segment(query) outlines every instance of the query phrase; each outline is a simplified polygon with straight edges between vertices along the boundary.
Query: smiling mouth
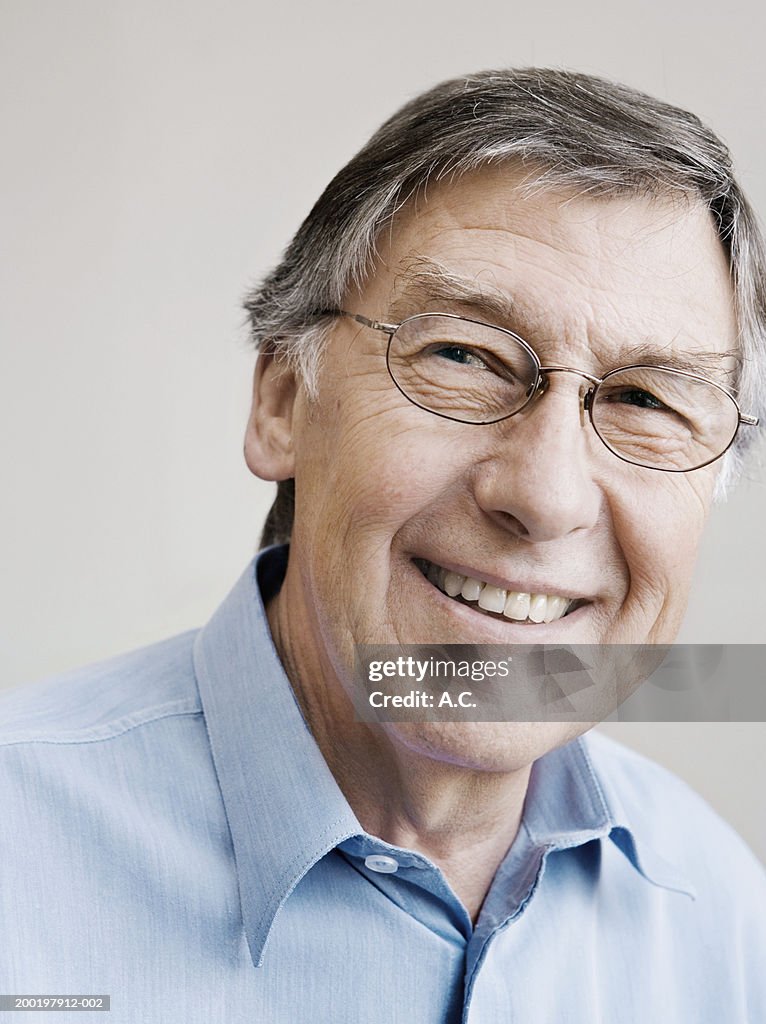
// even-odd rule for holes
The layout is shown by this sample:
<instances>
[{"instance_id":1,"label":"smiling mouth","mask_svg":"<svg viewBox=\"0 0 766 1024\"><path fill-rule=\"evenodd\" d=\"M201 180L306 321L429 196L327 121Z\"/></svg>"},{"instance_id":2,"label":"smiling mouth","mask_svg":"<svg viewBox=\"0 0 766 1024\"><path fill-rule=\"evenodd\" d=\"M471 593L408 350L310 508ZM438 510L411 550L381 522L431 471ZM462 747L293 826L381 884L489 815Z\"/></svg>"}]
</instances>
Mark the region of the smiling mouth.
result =
<instances>
[{"instance_id":1,"label":"smiling mouth","mask_svg":"<svg viewBox=\"0 0 766 1024\"><path fill-rule=\"evenodd\" d=\"M413 562L427 580L448 597L494 618L514 621L515 623L532 625L557 621L587 603L586 599L536 593L529 593L506 590L475 577L466 576L446 569L424 559L416 557Z\"/></svg>"}]
</instances>

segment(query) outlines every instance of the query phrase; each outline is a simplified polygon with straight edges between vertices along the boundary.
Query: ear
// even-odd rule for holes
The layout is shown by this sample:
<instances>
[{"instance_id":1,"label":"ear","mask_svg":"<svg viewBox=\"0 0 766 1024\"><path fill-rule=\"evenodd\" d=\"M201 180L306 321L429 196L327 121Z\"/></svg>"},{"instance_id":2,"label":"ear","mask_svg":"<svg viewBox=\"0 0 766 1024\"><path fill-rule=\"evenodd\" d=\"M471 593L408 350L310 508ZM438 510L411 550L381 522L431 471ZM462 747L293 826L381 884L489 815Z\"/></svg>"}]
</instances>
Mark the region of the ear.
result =
<instances>
[{"instance_id":1,"label":"ear","mask_svg":"<svg viewBox=\"0 0 766 1024\"><path fill-rule=\"evenodd\" d=\"M262 351L257 358L254 376L252 405L245 437L244 451L247 464L252 473L264 480L279 481L294 477L293 422L293 412L298 385L295 375L283 357L271 351Z\"/></svg>"}]
</instances>

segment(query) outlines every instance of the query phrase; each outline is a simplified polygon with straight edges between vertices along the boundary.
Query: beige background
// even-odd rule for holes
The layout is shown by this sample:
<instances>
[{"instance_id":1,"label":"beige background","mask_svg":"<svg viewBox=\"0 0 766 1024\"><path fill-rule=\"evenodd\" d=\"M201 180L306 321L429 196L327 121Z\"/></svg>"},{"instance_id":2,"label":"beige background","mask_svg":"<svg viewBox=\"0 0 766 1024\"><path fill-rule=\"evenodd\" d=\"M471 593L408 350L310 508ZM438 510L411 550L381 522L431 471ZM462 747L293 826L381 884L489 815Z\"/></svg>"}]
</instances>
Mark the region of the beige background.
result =
<instances>
[{"instance_id":1,"label":"beige background","mask_svg":"<svg viewBox=\"0 0 766 1024\"><path fill-rule=\"evenodd\" d=\"M727 8L688 1L623 7L610 3L408 2L287 6L230 0L221 2L8 0L0 6L1 201L3 207L0 440L2 445L0 687L15 685L200 624L207 618L252 554L272 488L249 477L240 454L252 368L238 304L246 287L270 267L327 180L396 106L440 78L491 65L554 64L615 77L696 110L725 137L759 211L766 209L764 14L756 1ZM682 639L703 642L761 642L766 478L760 470L751 485L713 514ZM630 726L608 728L690 779L765 857L763 725Z\"/></svg>"}]
</instances>

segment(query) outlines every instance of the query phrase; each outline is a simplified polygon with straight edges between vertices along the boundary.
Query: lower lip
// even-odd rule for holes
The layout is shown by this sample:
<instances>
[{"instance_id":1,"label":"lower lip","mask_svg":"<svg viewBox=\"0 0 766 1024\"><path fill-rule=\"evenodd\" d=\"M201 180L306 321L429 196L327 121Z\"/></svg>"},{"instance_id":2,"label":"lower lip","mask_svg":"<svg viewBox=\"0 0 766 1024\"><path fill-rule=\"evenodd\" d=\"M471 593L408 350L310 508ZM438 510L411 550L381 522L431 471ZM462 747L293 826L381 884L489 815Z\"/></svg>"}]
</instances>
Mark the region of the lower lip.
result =
<instances>
[{"instance_id":1,"label":"lower lip","mask_svg":"<svg viewBox=\"0 0 766 1024\"><path fill-rule=\"evenodd\" d=\"M549 641L560 642L573 630L581 624L591 605L587 603L561 618L548 623L524 623L510 619L501 619L488 615L450 597L429 581L411 560L410 565L413 572L429 592L456 620L462 626L467 626L473 634L480 630L489 638L487 642L500 643L544 643ZM454 642L465 642L462 636Z\"/></svg>"}]
</instances>

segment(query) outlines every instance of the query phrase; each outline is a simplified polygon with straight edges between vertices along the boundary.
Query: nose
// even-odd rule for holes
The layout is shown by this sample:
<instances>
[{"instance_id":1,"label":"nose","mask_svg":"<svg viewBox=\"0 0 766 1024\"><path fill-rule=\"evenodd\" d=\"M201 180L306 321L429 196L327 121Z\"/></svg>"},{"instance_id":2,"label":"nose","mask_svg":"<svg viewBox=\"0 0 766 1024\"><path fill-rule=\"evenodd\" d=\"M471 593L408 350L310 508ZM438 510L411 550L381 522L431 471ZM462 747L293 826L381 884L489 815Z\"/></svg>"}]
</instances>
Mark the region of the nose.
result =
<instances>
[{"instance_id":1,"label":"nose","mask_svg":"<svg viewBox=\"0 0 766 1024\"><path fill-rule=\"evenodd\" d=\"M491 455L477 464L474 486L476 500L484 511L518 538L534 542L551 541L595 526L602 508L603 494L597 472L598 452L594 433L587 422L590 385L589 379L562 372L554 377L545 375L539 394L523 411L498 424Z\"/></svg>"}]
</instances>

